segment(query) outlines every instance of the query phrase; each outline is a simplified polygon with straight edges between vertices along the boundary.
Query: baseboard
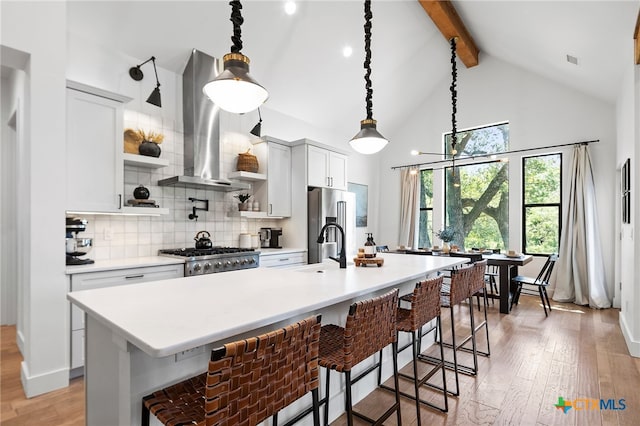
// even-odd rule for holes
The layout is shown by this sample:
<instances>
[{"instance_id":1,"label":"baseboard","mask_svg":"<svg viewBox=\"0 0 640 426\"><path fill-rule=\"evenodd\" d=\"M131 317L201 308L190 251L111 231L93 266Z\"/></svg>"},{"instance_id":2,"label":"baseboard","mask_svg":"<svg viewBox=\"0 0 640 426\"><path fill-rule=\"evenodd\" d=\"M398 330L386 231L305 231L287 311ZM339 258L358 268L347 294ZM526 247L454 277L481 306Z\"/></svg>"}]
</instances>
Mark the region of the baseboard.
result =
<instances>
[{"instance_id":1,"label":"baseboard","mask_svg":"<svg viewBox=\"0 0 640 426\"><path fill-rule=\"evenodd\" d=\"M65 368L49 372L48 373L35 376L30 375L27 364L23 361L21 364L21 379L24 392L27 398L29 398L62 388L68 387L69 383L69 369Z\"/></svg>"},{"instance_id":2,"label":"baseboard","mask_svg":"<svg viewBox=\"0 0 640 426\"><path fill-rule=\"evenodd\" d=\"M629 352L631 356L636 357L640 357L640 341L633 339L633 335L630 328L628 326L625 316L622 311L619 316L619 321L622 332Z\"/></svg>"},{"instance_id":3,"label":"baseboard","mask_svg":"<svg viewBox=\"0 0 640 426\"><path fill-rule=\"evenodd\" d=\"M24 343L25 339L23 334L21 330L17 330L16 335L16 343L18 348L20 352L24 359Z\"/></svg>"}]
</instances>

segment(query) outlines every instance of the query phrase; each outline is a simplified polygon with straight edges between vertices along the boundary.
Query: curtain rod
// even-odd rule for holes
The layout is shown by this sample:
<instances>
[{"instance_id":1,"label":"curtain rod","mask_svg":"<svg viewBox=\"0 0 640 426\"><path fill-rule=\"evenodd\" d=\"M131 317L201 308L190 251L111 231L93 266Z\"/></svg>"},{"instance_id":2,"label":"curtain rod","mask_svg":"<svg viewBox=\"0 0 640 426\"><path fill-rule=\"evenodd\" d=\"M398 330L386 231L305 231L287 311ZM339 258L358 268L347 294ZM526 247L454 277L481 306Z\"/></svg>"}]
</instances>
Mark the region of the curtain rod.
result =
<instances>
[{"instance_id":1,"label":"curtain rod","mask_svg":"<svg viewBox=\"0 0 640 426\"><path fill-rule=\"evenodd\" d=\"M560 144L534 148L521 149L509 151L490 153L456 158L456 160L472 160L478 158L486 158L495 155L502 155L523 152L533 151L554 148L576 145L587 145L591 143L597 143L601 141L597 139L595 140L583 141L579 142ZM435 164L448 163L452 161L450 158L445 160L441 160L398 166L392 166L391 170L416 167Z\"/></svg>"}]
</instances>

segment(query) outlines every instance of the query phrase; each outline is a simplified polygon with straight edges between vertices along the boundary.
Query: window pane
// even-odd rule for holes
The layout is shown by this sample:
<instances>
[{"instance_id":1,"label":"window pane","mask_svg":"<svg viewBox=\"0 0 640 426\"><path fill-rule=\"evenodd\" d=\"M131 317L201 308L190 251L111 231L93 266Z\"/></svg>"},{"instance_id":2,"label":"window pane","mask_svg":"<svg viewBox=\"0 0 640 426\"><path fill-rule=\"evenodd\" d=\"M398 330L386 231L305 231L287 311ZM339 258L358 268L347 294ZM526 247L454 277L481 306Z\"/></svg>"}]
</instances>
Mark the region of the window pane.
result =
<instances>
[{"instance_id":1,"label":"window pane","mask_svg":"<svg viewBox=\"0 0 640 426\"><path fill-rule=\"evenodd\" d=\"M420 192L420 208L432 208L433 192L433 177L432 179L433 171L431 170L422 170L420 173L421 182L420 180L421 187Z\"/></svg>"},{"instance_id":2,"label":"window pane","mask_svg":"<svg viewBox=\"0 0 640 426\"><path fill-rule=\"evenodd\" d=\"M456 147L457 153L455 157L481 155L492 153L504 152L508 150L509 130L509 123L500 124L457 132L457 143ZM444 138L445 148L444 152L451 155L451 133L447 133Z\"/></svg>"},{"instance_id":3,"label":"window pane","mask_svg":"<svg viewBox=\"0 0 640 426\"><path fill-rule=\"evenodd\" d=\"M527 253L546 254L557 253L559 246L559 225L558 221L560 209L559 205L546 207L525 207L525 249Z\"/></svg>"},{"instance_id":4,"label":"window pane","mask_svg":"<svg viewBox=\"0 0 640 426\"><path fill-rule=\"evenodd\" d=\"M508 163L495 162L460 166L456 166L454 175L451 168L446 168L446 202L447 224L455 229L456 236L453 241L463 248L475 247L492 249L496 248L505 249L509 247L508 232L509 225L508 208Z\"/></svg>"},{"instance_id":5,"label":"window pane","mask_svg":"<svg viewBox=\"0 0 640 426\"><path fill-rule=\"evenodd\" d=\"M419 248L428 247L432 247L431 240L431 236L433 231L432 224L432 210L421 210L419 220L419 233L418 246Z\"/></svg>"},{"instance_id":6,"label":"window pane","mask_svg":"<svg viewBox=\"0 0 640 426\"><path fill-rule=\"evenodd\" d=\"M559 154L540 156L524 158L524 204L543 204L560 203L560 193L561 189L560 180L560 173L561 155Z\"/></svg>"}]
</instances>

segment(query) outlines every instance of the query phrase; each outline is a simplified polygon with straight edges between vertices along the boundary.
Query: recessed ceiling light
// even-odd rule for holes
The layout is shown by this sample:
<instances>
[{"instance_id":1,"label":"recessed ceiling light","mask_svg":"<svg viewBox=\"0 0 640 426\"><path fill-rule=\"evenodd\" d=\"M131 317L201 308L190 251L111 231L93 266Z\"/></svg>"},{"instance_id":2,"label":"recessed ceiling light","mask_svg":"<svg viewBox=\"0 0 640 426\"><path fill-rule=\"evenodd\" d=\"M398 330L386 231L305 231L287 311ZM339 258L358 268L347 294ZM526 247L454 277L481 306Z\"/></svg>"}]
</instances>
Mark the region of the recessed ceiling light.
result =
<instances>
[{"instance_id":1,"label":"recessed ceiling light","mask_svg":"<svg viewBox=\"0 0 640 426\"><path fill-rule=\"evenodd\" d=\"M351 56L353 54L353 50L351 46L345 46L343 49L343 56L347 58Z\"/></svg>"},{"instance_id":2,"label":"recessed ceiling light","mask_svg":"<svg viewBox=\"0 0 640 426\"><path fill-rule=\"evenodd\" d=\"M285 3L284 10L285 8L285 13L289 15L293 15L296 11L297 7L296 3L293 1L288 1Z\"/></svg>"}]
</instances>

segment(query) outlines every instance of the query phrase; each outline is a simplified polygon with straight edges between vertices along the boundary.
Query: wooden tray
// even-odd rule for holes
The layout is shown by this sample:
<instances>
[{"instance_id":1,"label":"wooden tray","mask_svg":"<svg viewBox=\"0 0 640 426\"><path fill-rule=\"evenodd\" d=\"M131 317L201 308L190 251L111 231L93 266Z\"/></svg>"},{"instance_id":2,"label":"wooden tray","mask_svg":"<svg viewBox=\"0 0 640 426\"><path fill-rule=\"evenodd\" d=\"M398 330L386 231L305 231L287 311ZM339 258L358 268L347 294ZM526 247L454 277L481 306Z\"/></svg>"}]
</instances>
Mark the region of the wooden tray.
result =
<instances>
[{"instance_id":1,"label":"wooden tray","mask_svg":"<svg viewBox=\"0 0 640 426\"><path fill-rule=\"evenodd\" d=\"M353 259L356 267L359 266L376 265L379 267L383 266L384 260L385 259L380 257L368 258L360 258L356 257Z\"/></svg>"}]
</instances>

